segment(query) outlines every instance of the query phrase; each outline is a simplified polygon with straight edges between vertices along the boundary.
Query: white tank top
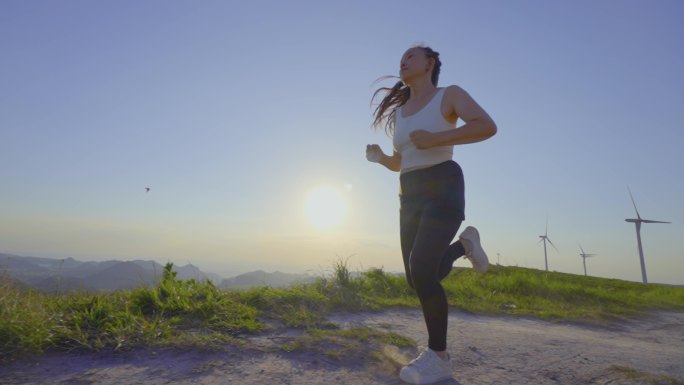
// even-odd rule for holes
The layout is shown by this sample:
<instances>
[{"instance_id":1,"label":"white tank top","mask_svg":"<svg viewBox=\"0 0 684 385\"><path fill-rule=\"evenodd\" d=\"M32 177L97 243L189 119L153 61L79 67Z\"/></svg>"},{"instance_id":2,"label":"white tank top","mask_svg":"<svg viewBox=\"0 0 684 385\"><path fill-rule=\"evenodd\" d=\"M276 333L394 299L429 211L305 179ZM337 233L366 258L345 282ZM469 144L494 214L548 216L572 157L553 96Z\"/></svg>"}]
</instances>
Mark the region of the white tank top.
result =
<instances>
[{"instance_id":1,"label":"white tank top","mask_svg":"<svg viewBox=\"0 0 684 385\"><path fill-rule=\"evenodd\" d=\"M432 132L439 132L454 129L454 125L445 120L441 112L441 104L445 88L439 88L427 105L414 114L407 117L402 117L403 106L396 109L393 141L394 150L401 154L401 170L418 166L435 165L452 159L453 155L453 145L439 146L424 150L417 149L409 139L409 135L412 131L421 129Z\"/></svg>"}]
</instances>

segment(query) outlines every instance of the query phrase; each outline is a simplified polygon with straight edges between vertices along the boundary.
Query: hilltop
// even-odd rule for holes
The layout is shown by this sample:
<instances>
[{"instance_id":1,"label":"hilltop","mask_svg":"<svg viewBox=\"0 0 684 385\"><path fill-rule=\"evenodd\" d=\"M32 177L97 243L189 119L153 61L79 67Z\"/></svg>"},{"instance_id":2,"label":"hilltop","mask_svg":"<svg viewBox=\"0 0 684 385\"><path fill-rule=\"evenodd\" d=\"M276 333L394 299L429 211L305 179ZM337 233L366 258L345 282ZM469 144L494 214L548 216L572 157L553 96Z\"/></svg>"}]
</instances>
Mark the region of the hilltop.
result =
<instances>
[{"instance_id":1,"label":"hilltop","mask_svg":"<svg viewBox=\"0 0 684 385\"><path fill-rule=\"evenodd\" d=\"M157 286L105 293L44 294L16 289L9 281L0 285L0 357L6 362L4 379L10 383L43 383L54 375L65 381L87 381L106 384L137 382L160 383L166 381L220 383L228 378L245 383L269 383L280 377L294 383L323 383L330 375L344 383L398 383L395 372L425 344L424 325L415 293L406 284L404 278L375 269L353 274L340 262L332 276L286 288L260 287L244 290L221 290L210 282L179 279L171 264L165 266L162 279ZM501 266L481 276L470 269L455 269L443 282L451 307L450 342L460 380L476 383L605 384L682 384L684 352L680 346L684 330L684 288L639 283Z\"/></svg>"}]
</instances>

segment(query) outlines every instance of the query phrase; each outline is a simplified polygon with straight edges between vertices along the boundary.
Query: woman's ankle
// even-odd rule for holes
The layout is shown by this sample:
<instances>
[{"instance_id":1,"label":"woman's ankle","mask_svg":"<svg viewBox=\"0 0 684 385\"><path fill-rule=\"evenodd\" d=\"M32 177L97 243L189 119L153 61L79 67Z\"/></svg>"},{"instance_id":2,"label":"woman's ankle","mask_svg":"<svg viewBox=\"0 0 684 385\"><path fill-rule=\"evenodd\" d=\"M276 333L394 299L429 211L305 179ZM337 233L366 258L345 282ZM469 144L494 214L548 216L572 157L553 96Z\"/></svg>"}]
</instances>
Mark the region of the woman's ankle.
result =
<instances>
[{"instance_id":1,"label":"woman's ankle","mask_svg":"<svg viewBox=\"0 0 684 385\"><path fill-rule=\"evenodd\" d=\"M433 352L439 356L439 357L443 359L447 359L449 356L448 352L446 350L442 351L437 351L433 350Z\"/></svg>"}]
</instances>

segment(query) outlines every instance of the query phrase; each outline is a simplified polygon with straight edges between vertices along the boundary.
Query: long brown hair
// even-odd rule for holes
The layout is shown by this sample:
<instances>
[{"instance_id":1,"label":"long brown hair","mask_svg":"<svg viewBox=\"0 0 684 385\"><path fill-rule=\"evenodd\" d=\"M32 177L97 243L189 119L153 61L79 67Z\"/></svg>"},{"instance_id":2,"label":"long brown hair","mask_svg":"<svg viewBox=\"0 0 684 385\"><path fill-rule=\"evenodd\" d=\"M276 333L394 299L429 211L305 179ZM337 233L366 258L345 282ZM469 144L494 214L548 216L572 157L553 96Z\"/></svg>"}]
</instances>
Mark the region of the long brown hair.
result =
<instances>
[{"instance_id":1,"label":"long brown hair","mask_svg":"<svg viewBox=\"0 0 684 385\"><path fill-rule=\"evenodd\" d=\"M397 108L401 106L407 102L410 96L410 88L400 80L391 88L381 87L375 91L371 100L371 105L377 94L384 91L385 95L374 111L374 119L372 127L376 129L384 123L385 130L388 135L392 135L394 131L395 116ZM435 62L433 68L431 79L432 85L437 86L440 72L441 64L439 57L439 53L426 46L415 46L421 48L425 54L427 58L434 58ZM384 76L376 80L376 82L390 78L397 78L391 75L389 76Z\"/></svg>"}]
</instances>

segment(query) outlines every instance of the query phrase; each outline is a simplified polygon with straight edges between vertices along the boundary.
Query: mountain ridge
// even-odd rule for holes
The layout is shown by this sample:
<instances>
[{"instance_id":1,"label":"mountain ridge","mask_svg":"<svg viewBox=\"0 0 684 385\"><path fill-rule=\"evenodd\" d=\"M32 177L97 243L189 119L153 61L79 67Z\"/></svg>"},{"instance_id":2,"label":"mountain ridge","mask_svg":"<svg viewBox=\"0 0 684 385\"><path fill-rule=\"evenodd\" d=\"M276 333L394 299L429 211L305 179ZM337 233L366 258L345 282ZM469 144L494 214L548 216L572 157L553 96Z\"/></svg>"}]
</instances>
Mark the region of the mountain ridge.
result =
<instances>
[{"instance_id":1,"label":"mountain ridge","mask_svg":"<svg viewBox=\"0 0 684 385\"><path fill-rule=\"evenodd\" d=\"M162 277L164 266L157 261L137 259L131 260L79 261L71 257L60 259L0 253L0 275L6 275L23 288L32 288L43 292L100 291L131 290L138 287L156 285ZM226 278L214 273L202 271L198 266L190 263L182 266L174 265L173 269L177 274L177 278L185 280L211 281L222 289L243 289L258 286L285 287L295 283L312 281L315 277L308 274L285 273L277 271L270 273L260 270L252 271Z\"/></svg>"}]
</instances>

